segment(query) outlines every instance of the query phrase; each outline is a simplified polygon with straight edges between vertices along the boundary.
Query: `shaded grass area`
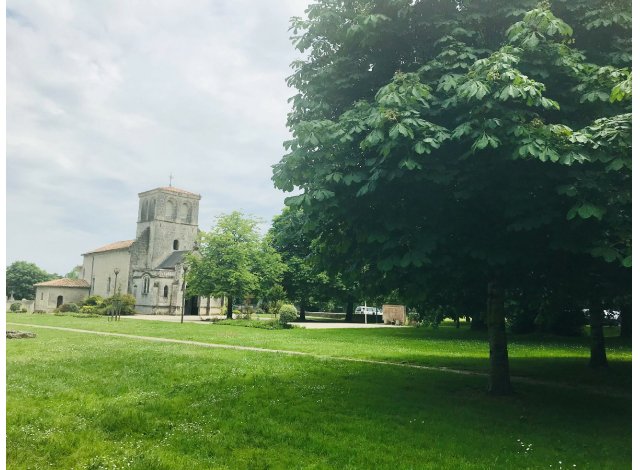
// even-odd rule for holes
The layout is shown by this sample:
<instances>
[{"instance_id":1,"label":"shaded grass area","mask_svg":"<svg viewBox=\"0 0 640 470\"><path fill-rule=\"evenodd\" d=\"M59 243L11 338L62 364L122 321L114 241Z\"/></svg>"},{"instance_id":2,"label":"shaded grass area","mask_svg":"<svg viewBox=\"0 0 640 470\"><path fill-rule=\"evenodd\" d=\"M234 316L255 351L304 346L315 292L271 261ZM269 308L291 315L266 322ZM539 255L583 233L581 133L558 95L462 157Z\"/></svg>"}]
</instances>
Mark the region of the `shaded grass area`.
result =
<instances>
[{"instance_id":1,"label":"shaded grass area","mask_svg":"<svg viewBox=\"0 0 640 470\"><path fill-rule=\"evenodd\" d=\"M308 352L322 355L391 361L483 372L488 372L488 347L486 333L471 331L467 328L442 327L438 329L419 328L351 329L309 330L299 328L273 331L222 324L182 324L130 319L112 323L101 317L89 319L43 315L7 314L8 321L78 328L92 330L191 340L214 343ZM610 368L604 371L593 371L587 367L589 355L589 338L564 338L524 335L509 337L511 375L578 385L596 386L605 389L631 391L631 344L618 338L606 338Z\"/></svg>"},{"instance_id":2,"label":"shaded grass area","mask_svg":"<svg viewBox=\"0 0 640 470\"><path fill-rule=\"evenodd\" d=\"M108 468L158 469L235 468L388 468L409 469L560 468L572 468L629 468L631 460L631 401L527 385L519 385L519 394L510 398L491 398L484 393L485 379L403 368L244 351L220 350L40 329L36 339L12 340L7 342L7 467L16 469L39 468L91 469ZM193 325L206 331L213 327Z\"/></svg>"}]
</instances>

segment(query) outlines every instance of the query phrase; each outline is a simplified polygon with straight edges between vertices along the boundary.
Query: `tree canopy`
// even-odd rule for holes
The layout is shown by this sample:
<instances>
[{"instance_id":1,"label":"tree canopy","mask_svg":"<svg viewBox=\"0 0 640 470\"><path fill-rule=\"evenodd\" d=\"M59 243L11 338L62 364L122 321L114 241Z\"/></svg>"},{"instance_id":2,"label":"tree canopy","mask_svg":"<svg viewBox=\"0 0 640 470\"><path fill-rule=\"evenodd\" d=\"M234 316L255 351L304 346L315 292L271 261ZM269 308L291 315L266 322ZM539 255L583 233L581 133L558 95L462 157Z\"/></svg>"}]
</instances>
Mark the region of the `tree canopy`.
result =
<instances>
[{"instance_id":1,"label":"tree canopy","mask_svg":"<svg viewBox=\"0 0 640 470\"><path fill-rule=\"evenodd\" d=\"M284 191L301 190L299 195L287 198L286 204L304 211L306 236L314 240L322 256L335 269L347 267L350 272L375 273L375 280L362 288L400 290L407 302L433 301L484 310L496 331L504 330L504 295L523 297L538 308L567 288L564 303L591 306L594 296L611 301L607 286L619 284L616 294L630 291L626 276L631 262L630 39L630 2L557 1L553 2L511 1L349 1L319 0L308 7L307 17L292 20L295 46L308 57L294 63L289 84L297 89L288 123L294 138L284 144L289 151L274 168L274 183ZM477 297L460 302L470 290Z\"/></svg>"},{"instance_id":2,"label":"tree canopy","mask_svg":"<svg viewBox=\"0 0 640 470\"><path fill-rule=\"evenodd\" d=\"M210 232L201 232L197 252L187 255L187 283L189 292L196 295L228 297L227 314L231 318L233 298L246 298L267 291L280 281L285 268L275 250L259 236L257 220L235 211L218 217L216 224Z\"/></svg>"},{"instance_id":3,"label":"tree canopy","mask_svg":"<svg viewBox=\"0 0 640 470\"><path fill-rule=\"evenodd\" d=\"M58 275L48 273L34 263L23 261L16 261L6 268L6 290L7 296L13 295L15 299L27 299L31 300L35 298L35 291L34 284L58 278Z\"/></svg>"}]
</instances>

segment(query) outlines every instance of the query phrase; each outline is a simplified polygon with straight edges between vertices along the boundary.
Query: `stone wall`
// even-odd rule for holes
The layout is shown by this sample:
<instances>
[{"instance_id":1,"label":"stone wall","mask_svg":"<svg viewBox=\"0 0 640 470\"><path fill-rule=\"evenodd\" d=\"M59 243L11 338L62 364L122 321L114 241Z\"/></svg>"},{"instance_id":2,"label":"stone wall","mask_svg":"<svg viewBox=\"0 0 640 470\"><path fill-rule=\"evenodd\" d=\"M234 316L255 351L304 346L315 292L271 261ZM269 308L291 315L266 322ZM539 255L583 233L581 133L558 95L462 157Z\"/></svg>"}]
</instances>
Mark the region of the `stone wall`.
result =
<instances>
[{"instance_id":1,"label":"stone wall","mask_svg":"<svg viewBox=\"0 0 640 470\"><path fill-rule=\"evenodd\" d=\"M115 292L115 277L114 269L118 267L119 271L117 278L117 286L122 294L129 293L129 280L130 258L129 248L95 253L84 254L83 271L82 279L86 280L90 286L90 295L99 295L105 297L113 296Z\"/></svg>"},{"instance_id":2,"label":"stone wall","mask_svg":"<svg viewBox=\"0 0 640 470\"><path fill-rule=\"evenodd\" d=\"M35 308L35 300L29 300L25 299L19 300L13 300L7 299L6 304L6 311L9 312L12 304L16 303L16 302L21 304L21 310L26 310L28 314L29 313L33 313Z\"/></svg>"},{"instance_id":3,"label":"stone wall","mask_svg":"<svg viewBox=\"0 0 640 470\"><path fill-rule=\"evenodd\" d=\"M34 310L35 311L53 312L57 307L58 297L62 295L62 303L75 303L77 304L84 300L89 294L89 289L85 287L64 287L42 286L36 286L36 296Z\"/></svg>"},{"instance_id":4,"label":"stone wall","mask_svg":"<svg viewBox=\"0 0 640 470\"><path fill-rule=\"evenodd\" d=\"M406 310L404 305L383 305L383 319L385 324L393 324L402 325L406 324Z\"/></svg>"}]
</instances>

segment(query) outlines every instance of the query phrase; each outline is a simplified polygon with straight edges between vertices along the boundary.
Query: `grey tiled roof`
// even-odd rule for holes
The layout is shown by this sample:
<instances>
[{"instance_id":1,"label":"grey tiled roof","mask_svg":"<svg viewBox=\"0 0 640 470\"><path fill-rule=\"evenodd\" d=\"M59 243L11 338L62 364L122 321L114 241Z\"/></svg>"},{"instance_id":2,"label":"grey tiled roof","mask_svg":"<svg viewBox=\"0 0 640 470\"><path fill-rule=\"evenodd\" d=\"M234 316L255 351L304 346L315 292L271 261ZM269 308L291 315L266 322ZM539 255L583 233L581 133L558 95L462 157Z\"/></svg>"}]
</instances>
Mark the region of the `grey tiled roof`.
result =
<instances>
[{"instance_id":1,"label":"grey tiled roof","mask_svg":"<svg viewBox=\"0 0 640 470\"><path fill-rule=\"evenodd\" d=\"M184 257L189 251L175 251L168 256L164 261L160 263L156 269L171 269L175 268L175 266L183 261Z\"/></svg>"}]
</instances>

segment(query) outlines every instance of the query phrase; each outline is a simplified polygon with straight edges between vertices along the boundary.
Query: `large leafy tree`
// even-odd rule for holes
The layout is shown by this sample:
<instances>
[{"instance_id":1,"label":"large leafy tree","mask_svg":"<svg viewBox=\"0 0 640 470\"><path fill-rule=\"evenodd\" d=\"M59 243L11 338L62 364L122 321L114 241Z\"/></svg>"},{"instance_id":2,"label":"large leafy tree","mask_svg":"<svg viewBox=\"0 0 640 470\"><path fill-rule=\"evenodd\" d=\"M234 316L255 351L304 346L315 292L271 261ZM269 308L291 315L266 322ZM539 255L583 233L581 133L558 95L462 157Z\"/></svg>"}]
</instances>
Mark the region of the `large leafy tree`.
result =
<instances>
[{"instance_id":1,"label":"large leafy tree","mask_svg":"<svg viewBox=\"0 0 640 470\"><path fill-rule=\"evenodd\" d=\"M305 313L311 302L321 300L326 293L329 282L329 276L320 268L314 255L311 240L307 238L304 232L304 215L301 210L285 208L282 213L274 218L268 237L270 244L280 255L287 268L284 274L282 284L288 298L300 306L299 313L301 320L305 320Z\"/></svg>"},{"instance_id":2,"label":"large leafy tree","mask_svg":"<svg viewBox=\"0 0 640 470\"><path fill-rule=\"evenodd\" d=\"M7 296L12 295L17 299L35 299L35 291L34 284L54 279L60 276L48 273L34 263L23 261L16 261L6 268L6 288Z\"/></svg>"},{"instance_id":3,"label":"large leafy tree","mask_svg":"<svg viewBox=\"0 0 640 470\"><path fill-rule=\"evenodd\" d=\"M308 19L293 19L297 47L308 54L307 60L296 62L290 84L298 89L288 121L294 138L285 144L290 151L274 169L274 181L282 190L302 189L301 194L287 199L287 205L302 208L307 216L306 230L330 265L352 265L351 272L376 272L376 288L400 289L417 303L436 293L427 282L443 278L450 288L436 292L452 305L470 280L475 295L478 281L485 284L485 320L489 328L492 393L510 393L504 318L504 296L531 281L557 291L555 283L563 280L555 272L571 273L572 299L591 307L593 332L602 331L597 322L609 284L598 273L615 270L614 278L630 265L630 104L625 100L630 90L630 6L628 2L555 1L553 6L527 1L346 1L321 0L308 7ZM464 302L466 308L482 308L479 299ZM603 342L594 340L596 356L604 353ZM585 268L582 275L569 268L575 264ZM571 26L560 18L571 18Z\"/></svg>"},{"instance_id":4,"label":"large leafy tree","mask_svg":"<svg viewBox=\"0 0 640 470\"><path fill-rule=\"evenodd\" d=\"M280 282L285 267L277 254L269 244L262 240L258 231L258 220L246 216L237 211L219 217L212 231L201 233L197 252L188 255L187 260L188 267L187 276L188 291L195 295L227 297L227 317L232 319L232 299L253 297L267 291Z\"/></svg>"}]
</instances>

